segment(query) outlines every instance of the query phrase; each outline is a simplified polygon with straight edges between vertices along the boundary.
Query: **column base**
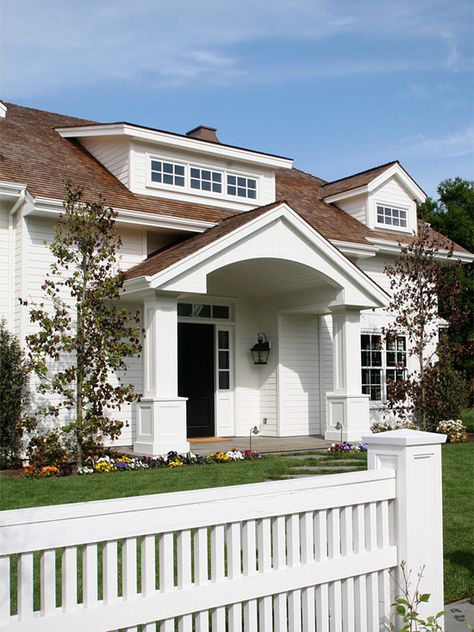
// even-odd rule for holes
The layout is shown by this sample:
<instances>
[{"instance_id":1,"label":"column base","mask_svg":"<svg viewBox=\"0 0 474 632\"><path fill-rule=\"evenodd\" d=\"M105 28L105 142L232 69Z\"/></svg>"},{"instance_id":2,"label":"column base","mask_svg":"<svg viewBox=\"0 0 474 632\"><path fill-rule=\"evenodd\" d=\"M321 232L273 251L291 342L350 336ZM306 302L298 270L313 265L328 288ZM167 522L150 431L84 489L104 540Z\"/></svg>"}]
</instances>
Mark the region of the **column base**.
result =
<instances>
[{"instance_id":1,"label":"column base","mask_svg":"<svg viewBox=\"0 0 474 632\"><path fill-rule=\"evenodd\" d=\"M137 419L137 434L133 448L135 453L150 456L160 456L172 451L183 453L189 452L190 446L186 438L186 404L187 398L173 397L175 398L143 398L137 405L138 412Z\"/></svg>"},{"instance_id":2,"label":"column base","mask_svg":"<svg viewBox=\"0 0 474 632\"><path fill-rule=\"evenodd\" d=\"M369 400L369 395L353 395L334 393L327 393L327 427L324 435L326 440L337 442L343 441L352 442L360 441L363 435L370 435ZM342 425L342 429L336 429L336 425L339 421Z\"/></svg>"}]
</instances>

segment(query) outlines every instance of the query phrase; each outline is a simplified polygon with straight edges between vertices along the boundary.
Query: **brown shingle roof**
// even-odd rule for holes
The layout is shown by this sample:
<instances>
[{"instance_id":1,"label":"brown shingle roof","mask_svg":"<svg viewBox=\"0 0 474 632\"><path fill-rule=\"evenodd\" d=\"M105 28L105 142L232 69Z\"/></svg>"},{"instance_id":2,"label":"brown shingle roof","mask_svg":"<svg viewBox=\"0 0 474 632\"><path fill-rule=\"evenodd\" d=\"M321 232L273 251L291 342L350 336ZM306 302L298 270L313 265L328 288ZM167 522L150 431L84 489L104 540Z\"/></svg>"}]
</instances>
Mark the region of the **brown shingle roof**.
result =
<instances>
[{"instance_id":1,"label":"brown shingle roof","mask_svg":"<svg viewBox=\"0 0 474 632\"><path fill-rule=\"evenodd\" d=\"M220 223L202 233L195 235L176 244L162 248L155 252L144 261L129 269L124 274L124 278L129 279L156 274L201 249L265 213L283 202L277 201L276 202L260 207L244 213L240 213L221 221Z\"/></svg>"},{"instance_id":2,"label":"brown shingle roof","mask_svg":"<svg viewBox=\"0 0 474 632\"><path fill-rule=\"evenodd\" d=\"M358 188L367 185L378 176L395 164L399 164L398 161L391 161L391 162L368 169L349 176L325 183L321 190L321 197L324 198L350 190Z\"/></svg>"},{"instance_id":3,"label":"brown shingle roof","mask_svg":"<svg viewBox=\"0 0 474 632\"><path fill-rule=\"evenodd\" d=\"M211 222L220 222L228 217L234 219L225 226L236 226L263 211L259 209L241 215L227 209L136 194L131 192L77 142L61 138L54 128L72 125L87 125L95 122L15 105L7 104L8 109L6 119L0 119L0 180L25 184L33 195L61 200L64 194L64 181L68 176L84 189L84 200L96 199L98 193L102 194L110 205L116 208ZM371 230L335 205L326 203L321 199L321 190L333 184L299 170L281 168L276 170L276 199L284 200L312 226L328 239L369 245L368 236L377 237L393 241L409 241L412 237L376 230ZM343 182L360 177L375 177L394 162L336 182ZM208 236L209 240L218 233L219 224ZM181 244L187 244L198 237L191 237ZM456 246L456 250L466 252L463 248Z\"/></svg>"},{"instance_id":4,"label":"brown shingle roof","mask_svg":"<svg viewBox=\"0 0 474 632\"><path fill-rule=\"evenodd\" d=\"M64 180L69 177L73 179L74 183L82 187L85 200L96 199L98 194L102 194L110 206L136 211L214 222L234 214L226 209L157 198L132 193L102 165L96 160L78 143L72 140L63 140L54 128L70 125L90 124L90 121L10 104L7 104L8 109L6 118L0 120L0 180L25 184L34 196L45 197L62 200L64 196Z\"/></svg>"}]
</instances>

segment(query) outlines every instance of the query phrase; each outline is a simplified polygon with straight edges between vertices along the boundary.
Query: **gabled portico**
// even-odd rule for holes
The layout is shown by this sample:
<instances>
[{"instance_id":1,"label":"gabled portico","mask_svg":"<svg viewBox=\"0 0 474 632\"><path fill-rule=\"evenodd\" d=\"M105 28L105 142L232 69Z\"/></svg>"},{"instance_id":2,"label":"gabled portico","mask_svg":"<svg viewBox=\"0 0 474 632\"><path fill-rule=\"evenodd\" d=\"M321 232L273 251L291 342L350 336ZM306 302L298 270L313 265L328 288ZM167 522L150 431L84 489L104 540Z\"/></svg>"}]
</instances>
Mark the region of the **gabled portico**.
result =
<instances>
[{"instance_id":1,"label":"gabled portico","mask_svg":"<svg viewBox=\"0 0 474 632\"><path fill-rule=\"evenodd\" d=\"M206 322L216 328L215 363L216 435L246 435L253 424L259 425L263 434L282 436L323 433L328 439L340 439L341 431L335 427L341 423L343 439L355 440L369 431L368 395L362 395L360 376L360 311L387 304L387 295L311 225L310 221L283 203L276 203L226 220L207 232L154 255L126 273L126 296L143 300L145 336L144 351L144 396L139 404L135 450L152 454L189 449L186 437L186 394L179 393L178 372L178 323L187 319L178 317L178 304L228 304L232 315L227 324L211 315ZM253 366L250 350L259 331L265 331L272 343L269 364L264 366ZM326 363L321 350L321 318L332 319L333 340L331 358ZM328 369L329 361L332 365L332 390L322 388L320 368ZM224 380L225 390L219 387L220 357L229 363L229 378ZM218 331L229 331L228 348L218 349ZM190 317L188 322L198 327L205 321Z\"/></svg>"}]
</instances>

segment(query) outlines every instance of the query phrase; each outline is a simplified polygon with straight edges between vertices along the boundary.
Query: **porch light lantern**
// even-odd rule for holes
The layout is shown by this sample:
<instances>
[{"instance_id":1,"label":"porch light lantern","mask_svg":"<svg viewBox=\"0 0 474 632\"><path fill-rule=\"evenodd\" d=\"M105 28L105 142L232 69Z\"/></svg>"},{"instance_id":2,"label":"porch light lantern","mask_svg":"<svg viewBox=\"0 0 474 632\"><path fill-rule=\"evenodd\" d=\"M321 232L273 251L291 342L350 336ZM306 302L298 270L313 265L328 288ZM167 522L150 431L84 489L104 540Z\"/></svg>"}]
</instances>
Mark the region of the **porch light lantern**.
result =
<instances>
[{"instance_id":1,"label":"porch light lantern","mask_svg":"<svg viewBox=\"0 0 474 632\"><path fill-rule=\"evenodd\" d=\"M253 361L255 365L263 365L267 364L268 359L270 351L270 343L267 339L266 335L262 332L258 332L257 337L257 341L255 345L250 349L252 355Z\"/></svg>"}]
</instances>

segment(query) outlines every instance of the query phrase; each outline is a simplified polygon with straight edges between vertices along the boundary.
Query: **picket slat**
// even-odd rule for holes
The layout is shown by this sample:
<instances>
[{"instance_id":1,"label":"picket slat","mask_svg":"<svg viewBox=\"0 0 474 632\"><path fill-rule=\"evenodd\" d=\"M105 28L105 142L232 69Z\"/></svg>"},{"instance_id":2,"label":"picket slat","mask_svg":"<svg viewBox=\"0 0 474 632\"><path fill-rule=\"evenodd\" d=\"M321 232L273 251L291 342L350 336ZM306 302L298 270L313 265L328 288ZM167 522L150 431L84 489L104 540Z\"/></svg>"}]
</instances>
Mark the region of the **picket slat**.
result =
<instances>
[{"instance_id":1,"label":"picket slat","mask_svg":"<svg viewBox=\"0 0 474 632\"><path fill-rule=\"evenodd\" d=\"M211 581L217 584L221 582L225 576L225 532L223 524L211 528ZM212 612L211 619L213 632L220 630L225 628L225 608L217 608Z\"/></svg>"},{"instance_id":2,"label":"picket slat","mask_svg":"<svg viewBox=\"0 0 474 632\"><path fill-rule=\"evenodd\" d=\"M41 611L42 615L47 616L53 611L56 606L56 555L54 550L46 550L41 554L40 571L40 591Z\"/></svg>"},{"instance_id":3,"label":"picket slat","mask_svg":"<svg viewBox=\"0 0 474 632\"><path fill-rule=\"evenodd\" d=\"M20 555L18 561L18 617L22 620L30 618L33 613L33 554L28 552Z\"/></svg>"},{"instance_id":4,"label":"picket slat","mask_svg":"<svg viewBox=\"0 0 474 632\"><path fill-rule=\"evenodd\" d=\"M62 609L68 611L72 609L77 605L77 551L76 547L66 547L62 554Z\"/></svg>"},{"instance_id":5,"label":"picket slat","mask_svg":"<svg viewBox=\"0 0 474 632\"><path fill-rule=\"evenodd\" d=\"M227 571L229 579L235 579L241 575L241 527L240 523L233 523L227 526L226 535L226 549ZM229 632L241 632L242 628L242 605L238 603L229 606L228 613L228 626Z\"/></svg>"},{"instance_id":6,"label":"picket slat","mask_svg":"<svg viewBox=\"0 0 474 632\"><path fill-rule=\"evenodd\" d=\"M0 623L8 621L10 614L10 592L11 588L10 583L10 558L6 556L4 557L0 557Z\"/></svg>"},{"instance_id":7,"label":"picket slat","mask_svg":"<svg viewBox=\"0 0 474 632\"><path fill-rule=\"evenodd\" d=\"M268 518L264 518L257 523L257 540L258 562L258 568L259 572L267 573L271 571L272 562L271 537L271 520ZM272 632L273 628L273 610L271 597L264 597L259 600L258 610L259 624L262 630L268 632Z\"/></svg>"},{"instance_id":8,"label":"picket slat","mask_svg":"<svg viewBox=\"0 0 474 632\"><path fill-rule=\"evenodd\" d=\"M142 594L145 596L152 594L156 589L156 543L154 535L147 535L142 538L140 550L141 572L141 586ZM142 632L156 632L156 626L154 622L147 622L142 627Z\"/></svg>"},{"instance_id":9,"label":"picket slat","mask_svg":"<svg viewBox=\"0 0 474 632\"><path fill-rule=\"evenodd\" d=\"M202 585L208 583L208 532L207 528L200 528L195 530L194 535L194 565L195 581L196 585ZM207 611L197 612L195 616L195 626L196 632L209 632L209 615Z\"/></svg>"},{"instance_id":10,"label":"picket slat","mask_svg":"<svg viewBox=\"0 0 474 632\"><path fill-rule=\"evenodd\" d=\"M191 552L191 531L187 529L178 533L177 540L177 567L178 589L184 589L190 586L192 581ZM178 624L178 632L192 632L192 615L185 615L180 618Z\"/></svg>"},{"instance_id":11,"label":"picket slat","mask_svg":"<svg viewBox=\"0 0 474 632\"><path fill-rule=\"evenodd\" d=\"M84 546L83 553L83 600L86 607L92 607L98 602L98 552L96 544L89 544Z\"/></svg>"}]
</instances>

